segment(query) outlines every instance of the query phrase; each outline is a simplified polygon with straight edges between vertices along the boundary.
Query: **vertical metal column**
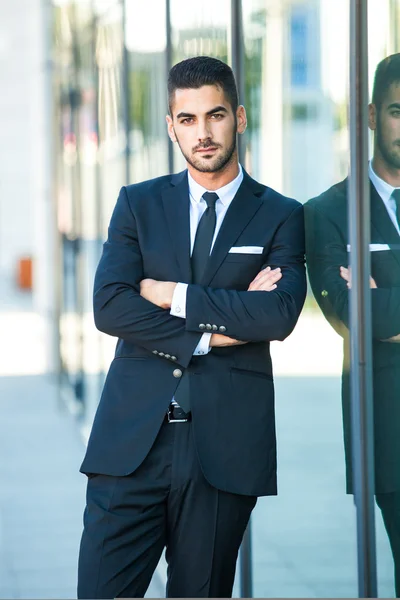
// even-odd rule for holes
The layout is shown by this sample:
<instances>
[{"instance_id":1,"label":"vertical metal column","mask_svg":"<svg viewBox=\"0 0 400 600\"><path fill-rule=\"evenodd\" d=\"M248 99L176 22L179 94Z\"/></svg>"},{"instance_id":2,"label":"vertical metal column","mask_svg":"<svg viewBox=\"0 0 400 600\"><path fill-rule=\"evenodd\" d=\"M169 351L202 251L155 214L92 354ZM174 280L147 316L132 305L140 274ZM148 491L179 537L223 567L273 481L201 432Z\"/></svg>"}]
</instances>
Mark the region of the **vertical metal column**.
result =
<instances>
[{"instance_id":1,"label":"vertical metal column","mask_svg":"<svg viewBox=\"0 0 400 600\"><path fill-rule=\"evenodd\" d=\"M244 103L245 98L244 59L243 30L242 3L241 0L231 0L231 57L232 69L235 75L239 98L239 103ZM250 520L244 535L240 550L240 589L241 597L247 598L251 598L253 594L252 565L252 549L251 520ZM239 161L243 163L245 152L245 140L243 135L238 135L238 149Z\"/></svg>"},{"instance_id":2,"label":"vertical metal column","mask_svg":"<svg viewBox=\"0 0 400 600\"><path fill-rule=\"evenodd\" d=\"M370 185L368 175L368 34L367 21L368 9L366 0L350 0L350 172L348 201L349 237L351 248L350 260L352 279L352 288L350 292L350 328L352 439L353 463L353 480L357 517L358 572L359 597L377 597L376 555L374 509L374 459L373 436L372 369L371 293L369 284L370 270L369 244L370 240Z\"/></svg>"},{"instance_id":3,"label":"vertical metal column","mask_svg":"<svg viewBox=\"0 0 400 600\"><path fill-rule=\"evenodd\" d=\"M231 0L231 53L232 69L235 75L239 98L239 103L243 104L245 100L244 57L243 32L242 4L241 0ZM238 145L239 159L242 163L244 159L245 147L245 140L244 135L238 135Z\"/></svg>"},{"instance_id":4,"label":"vertical metal column","mask_svg":"<svg viewBox=\"0 0 400 600\"><path fill-rule=\"evenodd\" d=\"M165 53L166 61L165 65L166 69L166 81L168 81L168 73L172 66L172 42L171 19L171 4L170 0L166 0L165 8L166 14L166 51ZM168 139L168 169L171 175L174 171L174 150L173 143Z\"/></svg>"}]
</instances>

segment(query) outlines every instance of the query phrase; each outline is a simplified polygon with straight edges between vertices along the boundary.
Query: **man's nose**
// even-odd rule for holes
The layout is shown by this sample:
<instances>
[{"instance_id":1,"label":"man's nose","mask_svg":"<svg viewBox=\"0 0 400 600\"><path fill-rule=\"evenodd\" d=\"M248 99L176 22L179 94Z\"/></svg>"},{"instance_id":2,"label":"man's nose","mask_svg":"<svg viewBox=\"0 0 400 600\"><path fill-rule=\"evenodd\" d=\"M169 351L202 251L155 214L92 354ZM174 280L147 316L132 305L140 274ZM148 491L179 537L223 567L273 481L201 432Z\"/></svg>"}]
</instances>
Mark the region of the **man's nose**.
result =
<instances>
[{"instance_id":1,"label":"man's nose","mask_svg":"<svg viewBox=\"0 0 400 600\"><path fill-rule=\"evenodd\" d=\"M197 136L199 140L199 142L203 142L207 139L211 137L210 131L209 124L207 120L202 120L198 122L198 127Z\"/></svg>"}]
</instances>

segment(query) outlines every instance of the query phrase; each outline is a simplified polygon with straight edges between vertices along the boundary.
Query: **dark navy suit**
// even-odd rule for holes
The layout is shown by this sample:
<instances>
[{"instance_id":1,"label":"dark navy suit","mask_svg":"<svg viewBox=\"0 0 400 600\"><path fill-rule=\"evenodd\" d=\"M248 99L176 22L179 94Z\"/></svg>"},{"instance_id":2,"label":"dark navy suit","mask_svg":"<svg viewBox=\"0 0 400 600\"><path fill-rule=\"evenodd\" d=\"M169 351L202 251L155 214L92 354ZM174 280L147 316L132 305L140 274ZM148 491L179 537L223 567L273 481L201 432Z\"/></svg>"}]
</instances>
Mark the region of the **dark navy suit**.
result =
<instances>
[{"instance_id":1,"label":"dark navy suit","mask_svg":"<svg viewBox=\"0 0 400 600\"><path fill-rule=\"evenodd\" d=\"M207 514L214 523L213 540L221 540L214 557L223 556L223 526L212 515L216 505L225 506L226 529L239 531L229 543L234 547L234 559L256 496L276 494L276 451L273 379L269 341L285 339L294 328L306 297L303 209L299 203L255 182L247 173L226 214L200 284L191 284L188 176L186 171L176 175L167 176L122 188L110 222L109 233L95 277L94 312L97 328L119 338L114 359L109 369L81 470L89 475L88 496L80 565L80 598L143 594L164 544L170 559L168 594L189 596L228 595L234 580L231 567L225 575L209 575L226 570L225 564L210 566L209 546L195 542L206 526ZM177 318L141 297L139 284L143 278L188 283L186 319ZM164 424L167 408L180 381L179 371L189 380L192 417L191 423ZM192 356L201 336L209 328L249 344L214 349L207 356ZM281 267L283 276L274 292L247 292L248 286L262 266ZM218 500L202 501L202 494L190 491L191 479L203 480L203 485L219 493ZM187 512L173 497L179 489L191 494L196 507ZM172 556L186 552L189 546L194 547L196 568L182 558L178 566ZM262 246L262 254L229 253L233 246ZM127 526L121 515L137 513L138 508L148 512L148 519L139 519ZM145 531L153 516L151 507L158 505L156 534L149 536ZM129 548L140 529L146 551ZM188 477L181 481L176 465L181 451L187 458L181 467ZM130 553L131 558L118 568L114 564ZM170 453L172 464L162 467L162 461ZM130 533L123 541L122 522ZM148 482L145 494L139 480ZM141 578L140 586L129 582ZM168 520L165 532L161 520Z\"/></svg>"}]
</instances>

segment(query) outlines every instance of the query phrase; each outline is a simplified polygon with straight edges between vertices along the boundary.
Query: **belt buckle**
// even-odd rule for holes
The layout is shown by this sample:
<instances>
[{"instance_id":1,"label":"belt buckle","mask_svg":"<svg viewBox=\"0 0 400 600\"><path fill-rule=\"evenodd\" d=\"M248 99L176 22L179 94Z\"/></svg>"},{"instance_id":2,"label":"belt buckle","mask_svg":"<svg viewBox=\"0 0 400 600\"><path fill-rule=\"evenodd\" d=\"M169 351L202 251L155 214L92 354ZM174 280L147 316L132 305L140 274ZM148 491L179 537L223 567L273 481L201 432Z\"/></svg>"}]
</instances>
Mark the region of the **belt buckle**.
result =
<instances>
[{"instance_id":1,"label":"belt buckle","mask_svg":"<svg viewBox=\"0 0 400 600\"><path fill-rule=\"evenodd\" d=\"M185 418L179 419L173 418L172 413L171 407L169 405L167 413L168 423L175 423L186 422L190 419L187 418Z\"/></svg>"}]
</instances>

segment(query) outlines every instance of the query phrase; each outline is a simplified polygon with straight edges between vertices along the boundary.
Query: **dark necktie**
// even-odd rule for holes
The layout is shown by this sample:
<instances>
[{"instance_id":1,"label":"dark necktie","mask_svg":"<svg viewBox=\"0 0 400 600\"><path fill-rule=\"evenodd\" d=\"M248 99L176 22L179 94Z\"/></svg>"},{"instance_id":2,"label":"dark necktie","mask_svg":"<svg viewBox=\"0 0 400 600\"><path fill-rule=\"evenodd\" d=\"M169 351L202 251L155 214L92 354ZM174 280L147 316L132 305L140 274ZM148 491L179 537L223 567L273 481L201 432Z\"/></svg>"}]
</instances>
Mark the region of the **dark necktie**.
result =
<instances>
[{"instance_id":1,"label":"dark necktie","mask_svg":"<svg viewBox=\"0 0 400 600\"><path fill-rule=\"evenodd\" d=\"M207 204L207 208L201 218L197 228L193 250L191 259L192 275L192 279L193 283L200 283L203 274L209 257L216 224L216 217L215 204L219 197L215 192L205 192L202 197ZM190 401L189 378L187 373L185 372L175 392L174 399L187 414L191 408Z\"/></svg>"},{"instance_id":2,"label":"dark necktie","mask_svg":"<svg viewBox=\"0 0 400 600\"><path fill-rule=\"evenodd\" d=\"M400 228L400 188L396 189L395 188L393 192L392 193L392 197L394 198L396 205L396 215L397 221Z\"/></svg>"},{"instance_id":3,"label":"dark necktie","mask_svg":"<svg viewBox=\"0 0 400 600\"><path fill-rule=\"evenodd\" d=\"M205 192L202 197L207 204L207 208L202 216L198 225L191 259L192 273L192 279L193 283L200 283L210 254L212 242L214 235L216 223L216 217L215 204L219 197L215 192Z\"/></svg>"}]
</instances>

